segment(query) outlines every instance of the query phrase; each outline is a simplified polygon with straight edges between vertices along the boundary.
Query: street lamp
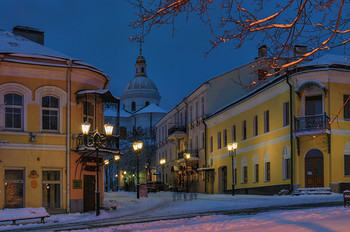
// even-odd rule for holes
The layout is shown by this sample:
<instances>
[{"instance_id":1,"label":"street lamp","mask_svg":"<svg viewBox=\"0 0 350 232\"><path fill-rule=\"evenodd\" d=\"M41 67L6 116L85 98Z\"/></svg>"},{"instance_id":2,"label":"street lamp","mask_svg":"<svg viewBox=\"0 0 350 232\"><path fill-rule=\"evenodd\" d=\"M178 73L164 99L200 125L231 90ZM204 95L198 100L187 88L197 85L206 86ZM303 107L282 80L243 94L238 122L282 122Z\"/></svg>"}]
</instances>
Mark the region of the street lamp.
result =
<instances>
[{"instance_id":1,"label":"street lamp","mask_svg":"<svg viewBox=\"0 0 350 232\"><path fill-rule=\"evenodd\" d=\"M166 162L166 159L160 159L160 165L162 166L162 170L163 182L164 184L164 166Z\"/></svg>"},{"instance_id":2,"label":"street lamp","mask_svg":"<svg viewBox=\"0 0 350 232\"><path fill-rule=\"evenodd\" d=\"M119 189L119 175L118 177L119 168L118 166L120 158L120 155L115 155L114 158L116 165L116 173L118 174L115 174L116 179L117 177L117 182L116 191L120 190Z\"/></svg>"},{"instance_id":3,"label":"street lamp","mask_svg":"<svg viewBox=\"0 0 350 232\"><path fill-rule=\"evenodd\" d=\"M234 181L235 177L234 168L234 156L236 156L236 152L238 145L237 143L229 143L227 146L227 148L232 159L232 196L236 195L235 194L235 188L234 190L235 185Z\"/></svg>"},{"instance_id":4,"label":"street lamp","mask_svg":"<svg viewBox=\"0 0 350 232\"><path fill-rule=\"evenodd\" d=\"M134 142L133 145L133 150L135 151L137 158L137 179L136 177L137 181L137 196L138 200L140 198L139 193L139 155L143 146L143 142L141 141L139 142Z\"/></svg>"},{"instance_id":5,"label":"street lamp","mask_svg":"<svg viewBox=\"0 0 350 232\"><path fill-rule=\"evenodd\" d=\"M87 122L83 122L81 125L82 133L84 134L86 146L87 145L95 147L96 155L96 176L97 182L96 180L97 185L96 194L96 216L100 216L100 198L99 179L99 166L100 168L99 159L99 149L102 145L103 140L105 139L105 135L99 133L97 129L94 133L90 134L89 133L90 128L91 124ZM105 131L107 136L112 136L113 126L108 124L104 124Z\"/></svg>"},{"instance_id":6,"label":"street lamp","mask_svg":"<svg viewBox=\"0 0 350 232\"><path fill-rule=\"evenodd\" d=\"M189 179L188 166L188 162L191 157L191 154L190 153L186 153L184 154L185 162L185 168L186 172L185 170L186 178L186 193L190 192L189 191Z\"/></svg>"}]
</instances>

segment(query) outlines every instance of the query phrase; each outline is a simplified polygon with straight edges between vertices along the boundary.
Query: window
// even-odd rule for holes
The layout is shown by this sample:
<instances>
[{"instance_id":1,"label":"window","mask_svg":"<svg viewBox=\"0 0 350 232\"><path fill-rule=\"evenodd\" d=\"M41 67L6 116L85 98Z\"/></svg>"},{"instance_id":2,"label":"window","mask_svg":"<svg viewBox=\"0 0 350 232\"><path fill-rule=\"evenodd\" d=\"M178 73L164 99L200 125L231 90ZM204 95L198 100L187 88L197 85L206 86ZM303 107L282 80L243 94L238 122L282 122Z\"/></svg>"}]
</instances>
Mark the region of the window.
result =
<instances>
[{"instance_id":1,"label":"window","mask_svg":"<svg viewBox=\"0 0 350 232\"><path fill-rule=\"evenodd\" d=\"M283 179L290 179L291 165L290 154L290 150L288 146L285 146L283 150Z\"/></svg>"},{"instance_id":2,"label":"window","mask_svg":"<svg viewBox=\"0 0 350 232\"><path fill-rule=\"evenodd\" d=\"M255 153L253 156L253 182L259 182L259 166L258 155Z\"/></svg>"},{"instance_id":3,"label":"window","mask_svg":"<svg viewBox=\"0 0 350 232\"><path fill-rule=\"evenodd\" d=\"M21 129L22 127L22 122L23 102L23 98L21 95L13 93L9 93L11 94L7 94L4 96L5 114L5 128L10 129Z\"/></svg>"},{"instance_id":4,"label":"window","mask_svg":"<svg viewBox=\"0 0 350 232\"><path fill-rule=\"evenodd\" d=\"M61 208L61 184L60 171L53 171L49 170L51 171L43 171L42 174L42 205L46 208Z\"/></svg>"},{"instance_id":5,"label":"window","mask_svg":"<svg viewBox=\"0 0 350 232\"><path fill-rule=\"evenodd\" d=\"M204 115L204 103L205 105L204 101L204 97L201 97L201 115Z\"/></svg>"},{"instance_id":6,"label":"window","mask_svg":"<svg viewBox=\"0 0 350 232\"><path fill-rule=\"evenodd\" d=\"M131 110L134 111L136 111L136 103L134 102L132 102L131 106Z\"/></svg>"},{"instance_id":7,"label":"window","mask_svg":"<svg viewBox=\"0 0 350 232\"><path fill-rule=\"evenodd\" d=\"M350 97L350 95L344 95L343 99L344 97L343 101L345 105L343 111L344 111L344 120L350 120L350 100L347 99ZM348 102L345 104L346 100Z\"/></svg>"},{"instance_id":8,"label":"window","mask_svg":"<svg viewBox=\"0 0 350 232\"><path fill-rule=\"evenodd\" d=\"M283 102L283 126L285 126L289 125L289 120L290 122L289 115L290 117L289 112L289 102L285 102L284 104Z\"/></svg>"},{"instance_id":9,"label":"window","mask_svg":"<svg viewBox=\"0 0 350 232\"><path fill-rule=\"evenodd\" d=\"M257 136L258 134L258 116L256 116L258 115L254 116L253 121L253 136Z\"/></svg>"},{"instance_id":10,"label":"window","mask_svg":"<svg viewBox=\"0 0 350 232\"><path fill-rule=\"evenodd\" d=\"M265 181L270 181L270 162L265 162Z\"/></svg>"},{"instance_id":11,"label":"window","mask_svg":"<svg viewBox=\"0 0 350 232\"><path fill-rule=\"evenodd\" d=\"M56 131L58 130L58 125L59 107L59 103L58 98L51 96L46 96L42 98L42 128L43 130Z\"/></svg>"},{"instance_id":12,"label":"window","mask_svg":"<svg viewBox=\"0 0 350 232\"><path fill-rule=\"evenodd\" d=\"M269 132L270 128L269 127L269 111L265 111L264 114L264 133Z\"/></svg>"},{"instance_id":13,"label":"window","mask_svg":"<svg viewBox=\"0 0 350 232\"><path fill-rule=\"evenodd\" d=\"M242 123L242 140L245 140L247 137L246 122L246 121L245 119Z\"/></svg>"},{"instance_id":14,"label":"window","mask_svg":"<svg viewBox=\"0 0 350 232\"><path fill-rule=\"evenodd\" d=\"M198 149L199 147L199 139L197 134L195 137L195 149Z\"/></svg>"},{"instance_id":15,"label":"window","mask_svg":"<svg viewBox=\"0 0 350 232\"><path fill-rule=\"evenodd\" d=\"M84 113L83 111L84 117L83 115L84 119L83 118L84 122L89 122L91 124L90 128L93 129L94 127L94 105L92 103L88 102L84 102Z\"/></svg>"},{"instance_id":16,"label":"window","mask_svg":"<svg viewBox=\"0 0 350 232\"><path fill-rule=\"evenodd\" d=\"M122 139L126 139L127 135L127 131L126 127L120 127L120 138Z\"/></svg>"},{"instance_id":17,"label":"window","mask_svg":"<svg viewBox=\"0 0 350 232\"><path fill-rule=\"evenodd\" d=\"M23 202L24 198L23 199L24 187L24 170L5 170L5 187L4 191L5 195L5 208L23 208L24 206Z\"/></svg>"},{"instance_id":18,"label":"window","mask_svg":"<svg viewBox=\"0 0 350 232\"><path fill-rule=\"evenodd\" d=\"M217 149L221 149L221 132L218 132L217 135Z\"/></svg>"},{"instance_id":19,"label":"window","mask_svg":"<svg viewBox=\"0 0 350 232\"><path fill-rule=\"evenodd\" d=\"M227 131L225 128L223 131L223 147L226 147L227 145Z\"/></svg>"},{"instance_id":20,"label":"window","mask_svg":"<svg viewBox=\"0 0 350 232\"><path fill-rule=\"evenodd\" d=\"M349 154L345 154L347 155L344 155L344 175L346 176L350 176L350 156Z\"/></svg>"},{"instance_id":21,"label":"window","mask_svg":"<svg viewBox=\"0 0 350 232\"><path fill-rule=\"evenodd\" d=\"M270 181L270 155L268 151L265 151L264 156L264 180L266 181Z\"/></svg>"},{"instance_id":22,"label":"window","mask_svg":"<svg viewBox=\"0 0 350 232\"><path fill-rule=\"evenodd\" d=\"M236 140L236 127L234 124L232 127L232 142L235 142Z\"/></svg>"},{"instance_id":23,"label":"window","mask_svg":"<svg viewBox=\"0 0 350 232\"><path fill-rule=\"evenodd\" d=\"M247 164L247 160L245 156L243 156L241 162L241 183L247 183L248 181L248 173Z\"/></svg>"},{"instance_id":24,"label":"window","mask_svg":"<svg viewBox=\"0 0 350 232\"><path fill-rule=\"evenodd\" d=\"M201 141L202 141L201 147L203 150L205 143L205 136L204 132L201 132L201 139L202 137Z\"/></svg>"},{"instance_id":25,"label":"window","mask_svg":"<svg viewBox=\"0 0 350 232\"><path fill-rule=\"evenodd\" d=\"M199 116L199 105L197 100L195 103L195 118L196 120Z\"/></svg>"},{"instance_id":26,"label":"window","mask_svg":"<svg viewBox=\"0 0 350 232\"><path fill-rule=\"evenodd\" d=\"M189 106L189 121L191 124L192 120L192 106Z\"/></svg>"},{"instance_id":27,"label":"window","mask_svg":"<svg viewBox=\"0 0 350 232\"><path fill-rule=\"evenodd\" d=\"M258 181L259 183L259 164L255 164L254 167L254 174L256 184Z\"/></svg>"},{"instance_id":28,"label":"window","mask_svg":"<svg viewBox=\"0 0 350 232\"><path fill-rule=\"evenodd\" d=\"M210 140L210 152L213 152L213 138L211 135Z\"/></svg>"},{"instance_id":29,"label":"window","mask_svg":"<svg viewBox=\"0 0 350 232\"><path fill-rule=\"evenodd\" d=\"M306 96L305 99L305 115L315 115L322 114L322 95L318 95L316 96Z\"/></svg>"}]
</instances>

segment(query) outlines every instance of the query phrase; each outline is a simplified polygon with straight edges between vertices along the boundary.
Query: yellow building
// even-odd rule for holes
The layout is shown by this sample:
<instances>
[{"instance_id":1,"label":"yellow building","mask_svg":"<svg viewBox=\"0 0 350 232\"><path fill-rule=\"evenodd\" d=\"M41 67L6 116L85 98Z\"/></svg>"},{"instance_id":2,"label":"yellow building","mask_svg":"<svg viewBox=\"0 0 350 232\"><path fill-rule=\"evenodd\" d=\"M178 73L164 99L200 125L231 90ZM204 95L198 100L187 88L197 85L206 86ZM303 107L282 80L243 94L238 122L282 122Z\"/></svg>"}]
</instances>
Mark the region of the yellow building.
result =
<instances>
[{"instance_id":1,"label":"yellow building","mask_svg":"<svg viewBox=\"0 0 350 232\"><path fill-rule=\"evenodd\" d=\"M220 193L231 192L233 181L236 193L257 194L277 194L281 189L294 190L301 188L314 188L327 187L323 191L341 192L350 187L350 101L346 103L350 93L350 58L332 55L327 55L295 68L286 74L267 81L229 105L208 116L206 120L207 128L206 136L207 150L206 168L208 172L212 170L214 177L206 186L208 192ZM238 146L235 152L229 153L227 145L232 142L236 142Z\"/></svg>"},{"instance_id":2,"label":"yellow building","mask_svg":"<svg viewBox=\"0 0 350 232\"><path fill-rule=\"evenodd\" d=\"M100 70L81 61L76 60L19 36L5 31L0 31L0 161L0 179L4 182L0 187L0 208L40 207L42 206L53 211L64 211L73 212L93 209L84 204L86 200L92 201L94 206L94 192L96 188L96 162L90 157L91 166L95 166L95 168L86 169L88 161L83 162L80 155L71 151L77 147L76 142L77 135L81 133L81 123L88 120L93 126L103 132L103 116L102 103L88 99L84 100L81 96L85 96L83 90L104 90L97 95L110 94L106 89L111 79ZM100 189L103 190L103 175L100 175ZM30 28L24 28L32 33L43 33ZM89 186L86 180L90 181Z\"/></svg>"}]
</instances>

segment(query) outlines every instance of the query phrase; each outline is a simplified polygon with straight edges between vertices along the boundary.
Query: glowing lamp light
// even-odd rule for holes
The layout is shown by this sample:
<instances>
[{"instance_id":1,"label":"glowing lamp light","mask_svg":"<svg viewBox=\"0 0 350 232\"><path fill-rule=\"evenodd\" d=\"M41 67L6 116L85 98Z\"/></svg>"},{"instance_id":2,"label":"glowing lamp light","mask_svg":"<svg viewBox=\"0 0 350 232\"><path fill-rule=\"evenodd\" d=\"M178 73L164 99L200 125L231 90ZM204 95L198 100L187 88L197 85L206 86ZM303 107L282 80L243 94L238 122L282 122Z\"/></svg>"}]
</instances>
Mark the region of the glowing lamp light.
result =
<instances>
[{"instance_id":1,"label":"glowing lamp light","mask_svg":"<svg viewBox=\"0 0 350 232\"><path fill-rule=\"evenodd\" d=\"M104 160L104 164L107 165L109 164L109 160Z\"/></svg>"},{"instance_id":2,"label":"glowing lamp light","mask_svg":"<svg viewBox=\"0 0 350 232\"><path fill-rule=\"evenodd\" d=\"M89 133L90 127L90 123L86 122L82 122L84 123L81 123L81 127L83 134L87 135Z\"/></svg>"},{"instance_id":3,"label":"glowing lamp light","mask_svg":"<svg viewBox=\"0 0 350 232\"><path fill-rule=\"evenodd\" d=\"M237 143L230 143L227 145L227 149L230 151L236 150L238 146Z\"/></svg>"},{"instance_id":4,"label":"glowing lamp light","mask_svg":"<svg viewBox=\"0 0 350 232\"><path fill-rule=\"evenodd\" d=\"M140 151L141 150L143 146L143 142L141 141L139 142L134 142L133 145L133 150L136 151Z\"/></svg>"},{"instance_id":5,"label":"glowing lamp light","mask_svg":"<svg viewBox=\"0 0 350 232\"><path fill-rule=\"evenodd\" d=\"M119 155L115 155L114 157L115 161L117 161L121 158L120 157Z\"/></svg>"},{"instance_id":6,"label":"glowing lamp light","mask_svg":"<svg viewBox=\"0 0 350 232\"><path fill-rule=\"evenodd\" d=\"M160 162L161 165L163 165L167 162L166 161L165 159L161 159Z\"/></svg>"},{"instance_id":7,"label":"glowing lamp light","mask_svg":"<svg viewBox=\"0 0 350 232\"><path fill-rule=\"evenodd\" d=\"M185 153L184 155L185 159L190 159L191 156L190 153Z\"/></svg>"},{"instance_id":8,"label":"glowing lamp light","mask_svg":"<svg viewBox=\"0 0 350 232\"><path fill-rule=\"evenodd\" d=\"M123 173L125 176L127 172L125 171Z\"/></svg>"},{"instance_id":9,"label":"glowing lamp light","mask_svg":"<svg viewBox=\"0 0 350 232\"><path fill-rule=\"evenodd\" d=\"M113 129L113 125L109 124L105 124L104 127L106 135L108 136L112 135Z\"/></svg>"},{"instance_id":10,"label":"glowing lamp light","mask_svg":"<svg viewBox=\"0 0 350 232\"><path fill-rule=\"evenodd\" d=\"M115 174L116 179L118 176L118 174Z\"/></svg>"}]
</instances>

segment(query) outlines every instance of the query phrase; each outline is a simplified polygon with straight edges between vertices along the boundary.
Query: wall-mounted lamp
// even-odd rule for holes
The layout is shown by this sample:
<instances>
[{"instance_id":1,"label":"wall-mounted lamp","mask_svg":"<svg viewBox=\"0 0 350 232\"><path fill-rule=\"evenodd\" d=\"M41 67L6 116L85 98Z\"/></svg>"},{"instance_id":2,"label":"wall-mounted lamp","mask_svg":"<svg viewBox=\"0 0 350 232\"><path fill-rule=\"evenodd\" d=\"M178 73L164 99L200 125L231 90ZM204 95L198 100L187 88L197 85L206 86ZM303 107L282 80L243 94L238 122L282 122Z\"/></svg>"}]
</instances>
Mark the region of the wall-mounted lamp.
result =
<instances>
[{"instance_id":1,"label":"wall-mounted lamp","mask_svg":"<svg viewBox=\"0 0 350 232\"><path fill-rule=\"evenodd\" d=\"M30 132L30 140L28 141L32 142L36 142L36 137L34 132Z\"/></svg>"}]
</instances>

